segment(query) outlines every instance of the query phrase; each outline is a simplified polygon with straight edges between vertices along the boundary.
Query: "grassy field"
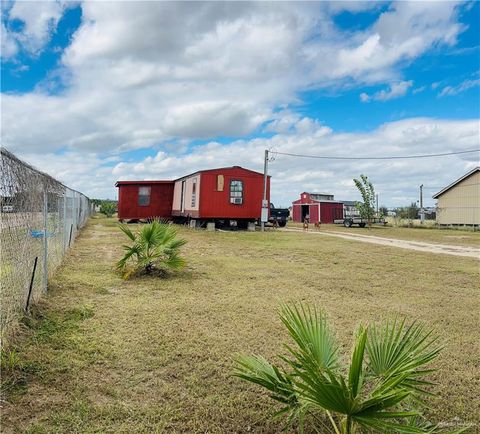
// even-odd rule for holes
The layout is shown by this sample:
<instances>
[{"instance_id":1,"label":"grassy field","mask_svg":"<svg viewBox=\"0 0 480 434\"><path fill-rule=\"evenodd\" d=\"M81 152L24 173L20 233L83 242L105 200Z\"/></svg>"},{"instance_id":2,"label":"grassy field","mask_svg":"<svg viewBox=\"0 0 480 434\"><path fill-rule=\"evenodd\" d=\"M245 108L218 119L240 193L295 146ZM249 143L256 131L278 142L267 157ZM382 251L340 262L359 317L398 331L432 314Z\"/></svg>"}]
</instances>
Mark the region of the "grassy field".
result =
<instances>
[{"instance_id":1,"label":"grassy field","mask_svg":"<svg viewBox=\"0 0 480 434\"><path fill-rule=\"evenodd\" d=\"M270 359L283 352L282 343L287 337L275 310L281 301L300 300L315 303L325 309L345 349L349 353L352 335L360 322L374 321L400 313L434 327L446 346L435 364L440 371L433 376L439 396L431 400L429 415L436 422L468 422L480 427L480 372L478 358L480 353L479 294L480 268L477 260L409 251L328 237L313 237L307 234L280 231L263 233L194 231L182 227L179 232L189 241L184 250L189 266L182 272L165 280L145 278L124 282L115 271L114 265L121 255L125 236L117 230L113 219L89 221L51 284L50 294L32 316L17 339L18 360L12 370L17 382L15 386L8 385L2 412L2 431L35 433L76 432L140 433L145 432L280 432L283 420L272 420L270 416L277 408L264 392L231 376L234 358L241 353L260 353ZM416 230L420 234L435 232Z\"/></svg>"},{"instance_id":2,"label":"grassy field","mask_svg":"<svg viewBox=\"0 0 480 434\"><path fill-rule=\"evenodd\" d=\"M371 229L355 227L347 228L339 224L322 224L320 231L337 231L355 234L368 235L414 241L418 241L437 244L441 244L461 246L480 247L480 232L466 229L457 229L419 228L421 227L409 228L397 227L378 225L373 225ZM289 222L287 227L294 228L302 228L302 224L298 223ZM308 229L313 231L318 230L311 224Z\"/></svg>"}]
</instances>

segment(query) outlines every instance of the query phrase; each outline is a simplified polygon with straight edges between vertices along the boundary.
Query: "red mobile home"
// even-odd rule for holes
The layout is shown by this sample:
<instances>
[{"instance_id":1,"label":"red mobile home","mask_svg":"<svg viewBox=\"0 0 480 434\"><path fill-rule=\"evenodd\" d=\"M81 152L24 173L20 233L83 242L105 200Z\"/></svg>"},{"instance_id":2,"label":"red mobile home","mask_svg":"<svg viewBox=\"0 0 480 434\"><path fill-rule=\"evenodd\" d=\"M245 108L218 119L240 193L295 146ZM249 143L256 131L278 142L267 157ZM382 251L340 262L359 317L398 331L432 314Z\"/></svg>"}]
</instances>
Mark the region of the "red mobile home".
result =
<instances>
[{"instance_id":1,"label":"red mobile home","mask_svg":"<svg viewBox=\"0 0 480 434\"><path fill-rule=\"evenodd\" d=\"M192 218L202 220L226 220L253 221L260 218L263 193L263 174L236 166L216 169L199 171L176 180L174 190L172 216L179 218ZM267 178L267 201L269 201L270 179Z\"/></svg>"},{"instance_id":2,"label":"red mobile home","mask_svg":"<svg viewBox=\"0 0 480 434\"><path fill-rule=\"evenodd\" d=\"M292 219L296 222L303 222L306 217L308 217L311 223L332 223L337 219L343 219L343 202L335 201L333 195L328 194L303 192L300 196L300 198L292 203Z\"/></svg>"},{"instance_id":3,"label":"red mobile home","mask_svg":"<svg viewBox=\"0 0 480 434\"><path fill-rule=\"evenodd\" d=\"M190 218L206 221L217 221L236 220L239 224L260 219L263 194L263 174L236 166L223 168L199 171L173 181L119 181L115 184L119 189L118 216L119 220L138 220L158 217L163 218L172 218L178 221L183 221ZM270 191L270 177L267 181L267 200L269 203Z\"/></svg>"},{"instance_id":4,"label":"red mobile home","mask_svg":"<svg viewBox=\"0 0 480 434\"><path fill-rule=\"evenodd\" d=\"M171 218L174 185L175 181L118 181L115 186L119 188L118 213L119 220L135 220L153 218Z\"/></svg>"}]
</instances>

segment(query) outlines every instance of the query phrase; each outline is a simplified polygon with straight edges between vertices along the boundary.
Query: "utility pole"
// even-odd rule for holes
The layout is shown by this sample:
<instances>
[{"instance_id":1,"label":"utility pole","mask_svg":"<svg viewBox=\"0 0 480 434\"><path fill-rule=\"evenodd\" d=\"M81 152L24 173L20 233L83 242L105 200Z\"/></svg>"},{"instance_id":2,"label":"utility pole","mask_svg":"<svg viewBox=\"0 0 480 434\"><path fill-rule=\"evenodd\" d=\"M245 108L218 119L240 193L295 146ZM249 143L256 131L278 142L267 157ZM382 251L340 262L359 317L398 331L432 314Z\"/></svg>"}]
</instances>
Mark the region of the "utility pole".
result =
<instances>
[{"instance_id":1,"label":"utility pole","mask_svg":"<svg viewBox=\"0 0 480 434\"><path fill-rule=\"evenodd\" d=\"M263 232L265 229L265 224L268 220L268 214L267 191L268 168L268 150L265 150L264 163L264 168L263 191L263 196L261 214L261 231Z\"/></svg>"},{"instance_id":2,"label":"utility pole","mask_svg":"<svg viewBox=\"0 0 480 434\"><path fill-rule=\"evenodd\" d=\"M379 207L378 204L378 194L376 194L376 212L378 218Z\"/></svg>"},{"instance_id":3,"label":"utility pole","mask_svg":"<svg viewBox=\"0 0 480 434\"><path fill-rule=\"evenodd\" d=\"M420 214L421 224L425 223L424 222L425 215L423 205L423 185L424 184L420 185Z\"/></svg>"}]
</instances>

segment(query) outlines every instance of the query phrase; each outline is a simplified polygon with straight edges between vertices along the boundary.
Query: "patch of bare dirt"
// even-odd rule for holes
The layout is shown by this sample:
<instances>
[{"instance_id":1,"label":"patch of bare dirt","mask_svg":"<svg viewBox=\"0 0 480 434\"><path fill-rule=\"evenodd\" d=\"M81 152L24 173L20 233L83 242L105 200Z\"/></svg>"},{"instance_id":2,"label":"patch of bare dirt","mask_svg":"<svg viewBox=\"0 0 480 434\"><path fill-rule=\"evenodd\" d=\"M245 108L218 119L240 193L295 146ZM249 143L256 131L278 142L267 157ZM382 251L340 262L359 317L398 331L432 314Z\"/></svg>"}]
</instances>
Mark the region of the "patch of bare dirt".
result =
<instances>
[{"instance_id":1,"label":"patch of bare dirt","mask_svg":"<svg viewBox=\"0 0 480 434\"><path fill-rule=\"evenodd\" d=\"M302 232L308 234L330 236L369 243L419 251L437 254L445 254L457 256L472 257L480 260L480 249L472 247L449 245L435 244L417 241L412 241L388 238L366 235L341 232L332 232L310 231L305 232L300 229L290 229L283 229L281 230L292 232Z\"/></svg>"}]
</instances>

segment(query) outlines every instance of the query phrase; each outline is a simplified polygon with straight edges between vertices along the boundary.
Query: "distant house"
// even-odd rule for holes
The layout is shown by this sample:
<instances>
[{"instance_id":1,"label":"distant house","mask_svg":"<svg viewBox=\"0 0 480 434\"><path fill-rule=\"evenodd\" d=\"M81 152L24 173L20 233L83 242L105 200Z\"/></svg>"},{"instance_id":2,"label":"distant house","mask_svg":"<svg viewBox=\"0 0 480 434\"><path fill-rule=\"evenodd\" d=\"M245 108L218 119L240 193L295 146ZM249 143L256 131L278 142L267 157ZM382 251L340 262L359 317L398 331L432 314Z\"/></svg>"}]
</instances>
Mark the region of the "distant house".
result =
<instances>
[{"instance_id":1,"label":"distant house","mask_svg":"<svg viewBox=\"0 0 480 434\"><path fill-rule=\"evenodd\" d=\"M480 167L476 167L434 195L433 198L437 200L437 223L441 225L458 226L480 226Z\"/></svg>"},{"instance_id":2,"label":"distant house","mask_svg":"<svg viewBox=\"0 0 480 434\"><path fill-rule=\"evenodd\" d=\"M292 203L292 219L296 222L303 222L305 218L308 218L311 223L332 223L337 219L343 219L344 206L342 202L334 200L334 195L326 193L314 193L302 192L300 198Z\"/></svg>"}]
</instances>

